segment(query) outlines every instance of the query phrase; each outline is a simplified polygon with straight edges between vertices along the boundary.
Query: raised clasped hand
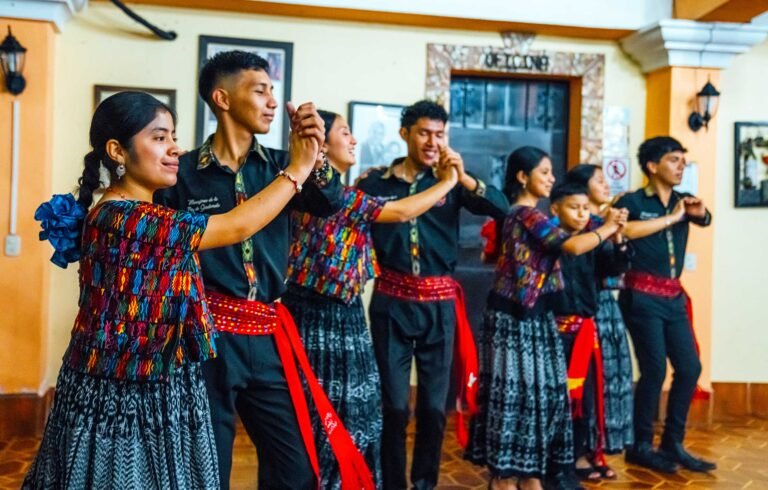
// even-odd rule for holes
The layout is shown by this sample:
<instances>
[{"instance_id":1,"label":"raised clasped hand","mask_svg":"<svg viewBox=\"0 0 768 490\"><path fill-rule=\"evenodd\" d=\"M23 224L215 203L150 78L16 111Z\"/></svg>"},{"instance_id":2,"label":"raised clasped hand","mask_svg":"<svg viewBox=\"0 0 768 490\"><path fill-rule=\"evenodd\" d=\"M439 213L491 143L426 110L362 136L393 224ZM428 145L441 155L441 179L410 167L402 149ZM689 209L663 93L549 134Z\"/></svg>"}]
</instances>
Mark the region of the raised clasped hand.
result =
<instances>
[{"instance_id":1,"label":"raised clasped hand","mask_svg":"<svg viewBox=\"0 0 768 490\"><path fill-rule=\"evenodd\" d=\"M605 224L610 227L614 229L613 233L619 230L626 222L626 218L622 218L623 214L623 209L610 208L607 212L605 218Z\"/></svg>"},{"instance_id":2,"label":"raised clasped hand","mask_svg":"<svg viewBox=\"0 0 768 490\"><path fill-rule=\"evenodd\" d=\"M685 213L690 216L698 218L703 218L706 214L706 208L703 203L701 199L693 197L686 197L681 200L684 204Z\"/></svg>"},{"instance_id":3,"label":"raised clasped hand","mask_svg":"<svg viewBox=\"0 0 768 490\"><path fill-rule=\"evenodd\" d=\"M291 162L300 168L303 181L315 165L319 155L324 135L323 123L319 116L315 119L312 114L315 107L311 104L304 104L297 109L290 103L285 104L290 123L289 150ZM318 137L318 132L322 132L322 139Z\"/></svg>"},{"instance_id":4,"label":"raised clasped hand","mask_svg":"<svg viewBox=\"0 0 768 490\"><path fill-rule=\"evenodd\" d=\"M465 176L464 163L460 154L448 146L446 145L440 145L439 150L440 154L439 163L445 166L449 166L455 168L457 175L457 180L461 180Z\"/></svg>"}]
</instances>

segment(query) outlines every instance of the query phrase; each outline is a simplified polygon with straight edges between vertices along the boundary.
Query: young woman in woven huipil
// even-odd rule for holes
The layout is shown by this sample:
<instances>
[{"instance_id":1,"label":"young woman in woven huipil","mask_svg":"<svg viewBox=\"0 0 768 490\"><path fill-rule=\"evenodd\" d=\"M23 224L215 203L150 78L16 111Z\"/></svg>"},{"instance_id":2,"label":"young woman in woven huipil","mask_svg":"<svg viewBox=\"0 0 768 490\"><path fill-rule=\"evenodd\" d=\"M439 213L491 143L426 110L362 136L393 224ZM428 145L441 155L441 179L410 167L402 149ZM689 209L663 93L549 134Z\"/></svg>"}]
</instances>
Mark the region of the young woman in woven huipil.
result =
<instances>
[{"instance_id":1,"label":"young woman in woven huipil","mask_svg":"<svg viewBox=\"0 0 768 490\"><path fill-rule=\"evenodd\" d=\"M536 207L539 201L548 197L555 181L550 157L540 149L528 146L517 149L509 156L505 179L505 192L513 204L497 235L496 276L485 314L485 326L479 349L480 368L478 401L479 413L472 420L469 445L465 457L473 462L487 466L491 474L490 488L497 490L513 489L540 490L548 480L552 488L572 489L578 487L573 471L574 457L566 362L549 299L564 286L559 264L560 254L578 255L592 250L619 229L620 212L614 209L608 213L605 224L590 233L572 236L550 222L550 218Z\"/></svg>"},{"instance_id":2,"label":"young woman in woven huipil","mask_svg":"<svg viewBox=\"0 0 768 490\"><path fill-rule=\"evenodd\" d=\"M91 150L85 157L78 195L56 195L38 208L35 217L42 222L41 238L50 240L56 251L51 261L62 267L79 260L79 309L56 385L55 398L37 456L28 473L22 488L80 489L85 488L181 489L219 488L219 477L207 395L199 365L216 354L214 325L206 303L196 251L238 243L267 225L295 194L295 184L282 176L235 210L215 216L173 210L152 203L153 191L176 184L180 150L175 141L175 113L167 106L144 92L120 92L103 101L95 111L90 128ZM290 173L303 183L315 164L324 136L321 120L310 106L291 111L292 128ZM106 169L112 183L103 190L100 175ZM94 193L104 191L98 203L93 207Z\"/></svg>"},{"instance_id":3,"label":"young woman in woven huipil","mask_svg":"<svg viewBox=\"0 0 768 490\"><path fill-rule=\"evenodd\" d=\"M365 283L379 273L372 242L371 223L392 223L405 222L425 212L442 199L457 183L451 151L443 150L443 155L436 171L440 180L428 189L403 199L390 201L369 195L353 187L343 188L343 209L327 219L296 212L293 216L293 240L288 272L289 287L282 300L294 316L312 367L330 400L367 462L377 486L381 486L381 443L382 417L380 380L361 297ZM320 110L320 114L325 123L326 135L324 149L330 163L335 170L343 174L356 163L355 152L356 141L343 117L335 113ZM335 459L327 443L318 437L322 483L322 489L339 489L340 481ZM323 433L318 426L315 432Z\"/></svg>"}]
</instances>

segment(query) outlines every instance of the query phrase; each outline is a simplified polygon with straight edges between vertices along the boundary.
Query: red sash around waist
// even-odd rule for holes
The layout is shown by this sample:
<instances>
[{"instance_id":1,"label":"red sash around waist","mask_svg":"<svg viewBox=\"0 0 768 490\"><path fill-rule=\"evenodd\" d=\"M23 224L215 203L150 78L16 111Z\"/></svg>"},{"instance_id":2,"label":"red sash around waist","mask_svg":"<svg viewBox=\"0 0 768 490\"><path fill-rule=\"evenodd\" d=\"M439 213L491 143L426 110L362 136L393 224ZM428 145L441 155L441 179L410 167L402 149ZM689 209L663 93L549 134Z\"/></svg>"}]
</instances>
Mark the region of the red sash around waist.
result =
<instances>
[{"instance_id":1,"label":"red sash around waist","mask_svg":"<svg viewBox=\"0 0 768 490\"><path fill-rule=\"evenodd\" d=\"M209 291L205 291L208 302L217 330L240 335L270 335L276 331L278 318L274 307L260 302L240 299Z\"/></svg>"},{"instance_id":2,"label":"red sash around waist","mask_svg":"<svg viewBox=\"0 0 768 490\"><path fill-rule=\"evenodd\" d=\"M659 296L666 298L675 298L684 291L679 279L662 277L642 272L630 271L625 274L625 284L628 289L652 295Z\"/></svg>"},{"instance_id":3,"label":"red sash around waist","mask_svg":"<svg viewBox=\"0 0 768 490\"><path fill-rule=\"evenodd\" d=\"M573 315L564 317L555 317L560 333L576 333L568 369L568 386L573 416L575 418L583 418L583 397L584 385L589 369L590 362L594 356L595 366L595 397L597 413L598 442L595 451L595 458L600 465L605 465L604 453L605 437L604 385L602 356L595 323L593 319Z\"/></svg>"},{"instance_id":4,"label":"red sash around waist","mask_svg":"<svg viewBox=\"0 0 768 490\"><path fill-rule=\"evenodd\" d=\"M447 300L453 300L457 324L454 342L454 362L459 388L456 401L457 417L457 438L462 447L466 447L469 438L464 416L464 411L462 402L466 402L467 412L470 417L477 413L478 367L477 351L471 328L467 317L463 290L458 282L448 276L418 277L382 268L380 276L375 280L375 292L404 300L424 302Z\"/></svg>"},{"instance_id":5,"label":"red sash around waist","mask_svg":"<svg viewBox=\"0 0 768 490\"><path fill-rule=\"evenodd\" d=\"M257 335L273 333L278 353L282 363L303 441L319 485L321 481L313 431L306 398L299 373L303 374L332 449L338 462L341 479L341 489L346 490L373 490L375 486L367 465L321 387L312 370L305 352L295 324L288 310L280 303L266 304L245 299L235 298L213 292L207 291L208 305L213 315L216 326L219 330L238 334Z\"/></svg>"}]
</instances>

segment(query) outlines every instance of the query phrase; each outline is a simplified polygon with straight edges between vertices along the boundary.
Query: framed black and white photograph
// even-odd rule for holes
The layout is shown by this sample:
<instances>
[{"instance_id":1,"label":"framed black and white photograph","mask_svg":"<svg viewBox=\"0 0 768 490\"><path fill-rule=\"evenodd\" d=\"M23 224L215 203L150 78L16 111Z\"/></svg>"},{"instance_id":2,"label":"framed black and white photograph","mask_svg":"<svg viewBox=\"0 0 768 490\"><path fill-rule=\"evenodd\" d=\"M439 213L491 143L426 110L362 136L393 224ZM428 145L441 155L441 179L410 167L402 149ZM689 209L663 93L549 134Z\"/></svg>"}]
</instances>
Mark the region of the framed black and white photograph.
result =
<instances>
[{"instance_id":1,"label":"framed black and white photograph","mask_svg":"<svg viewBox=\"0 0 768 490\"><path fill-rule=\"evenodd\" d=\"M172 89L151 88L139 87L133 87L106 85L94 85L94 110L104 100L108 97L122 91L138 91L148 93L170 107L175 111L176 109L176 90Z\"/></svg>"},{"instance_id":2,"label":"framed black and white photograph","mask_svg":"<svg viewBox=\"0 0 768 490\"><path fill-rule=\"evenodd\" d=\"M348 118L351 131L357 141L355 152L357 164L349 169L348 182L352 182L369 168L390 165L393 159L406 155L407 148L399 133L401 113L405 106L399 105L352 101L348 108Z\"/></svg>"},{"instance_id":3,"label":"framed black and white photograph","mask_svg":"<svg viewBox=\"0 0 768 490\"><path fill-rule=\"evenodd\" d=\"M265 135L258 135L258 142L267 147L287 150L288 146L289 123L285 110L285 103L290 100L291 92L292 58L293 43L208 36L200 35L199 40L199 50L198 73L207 59L220 52L234 50L238 50L255 53L269 62L269 73L273 86L273 94L278 103L278 107L269 132ZM197 100L196 146L200 146L206 138L216 130L217 122L213 113L205 102L198 95Z\"/></svg>"},{"instance_id":4,"label":"framed black and white photograph","mask_svg":"<svg viewBox=\"0 0 768 490\"><path fill-rule=\"evenodd\" d=\"M735 207L768 207L768 122L735 122Z\"/></svg>"}]
</instances>

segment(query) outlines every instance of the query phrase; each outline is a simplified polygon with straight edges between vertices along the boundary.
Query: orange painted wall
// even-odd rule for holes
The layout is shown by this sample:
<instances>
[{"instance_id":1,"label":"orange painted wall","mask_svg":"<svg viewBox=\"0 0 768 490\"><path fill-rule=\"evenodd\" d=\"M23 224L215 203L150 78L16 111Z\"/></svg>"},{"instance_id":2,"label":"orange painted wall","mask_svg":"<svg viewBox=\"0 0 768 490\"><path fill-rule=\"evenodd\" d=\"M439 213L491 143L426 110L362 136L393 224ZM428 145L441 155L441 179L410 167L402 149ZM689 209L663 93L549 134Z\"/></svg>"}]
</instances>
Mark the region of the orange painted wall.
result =
<instances>
[{"instance_id":1,"label":"orange painted wall","mask_svg":"<svg viewBox=\"0 0 768 490\"><path fill-rule=\"evenodd\" d=\"M9 257L4 254L4 242L9 230L10 187L11 183L12 95L5 90L4 81L0 92L0 340L0 393L38 392L42 391L47 361L47 338L49 274L51 264L47 261L52 251L47 244L38 241L38 224L33 219L34 211L39 204L50 197L52 153L53 76L55 36L52 24L46 22L28 21L0 18L0 37L5 37L7 24L11 26L14 36L28 49L24 74L27 81L27 89L17 97L21 104L19 167L19 191L17 233L21 236L22 251L19 257Z\"/></svg>"},{"instance_id":2,"label":"orange painted wall","mask_svg":"<svg viewBox=\"0 0 768 490\"><path fill-rule=\"evenodd\" d=\"M688 162L696 162L698 170L698 194L717 220L717 214L714 208L716 179L715 174L717 150L717 116L709 124L709 128L694 132L687 126L687 120L695 106L695 95L709 79L715 86L719 86L720 70L674 67L657 70L647 75L646 122L646 136L671 135L680 141L688 150ZM708 387L711 377L712 301L713 242L714 232L713 227L702 228L692 225L687 252L696 255L696 270L684 270L682 280L693 301L694 309L694 324L701 351L703 369L701 383Z\"/></svg>"}]
</instances>

